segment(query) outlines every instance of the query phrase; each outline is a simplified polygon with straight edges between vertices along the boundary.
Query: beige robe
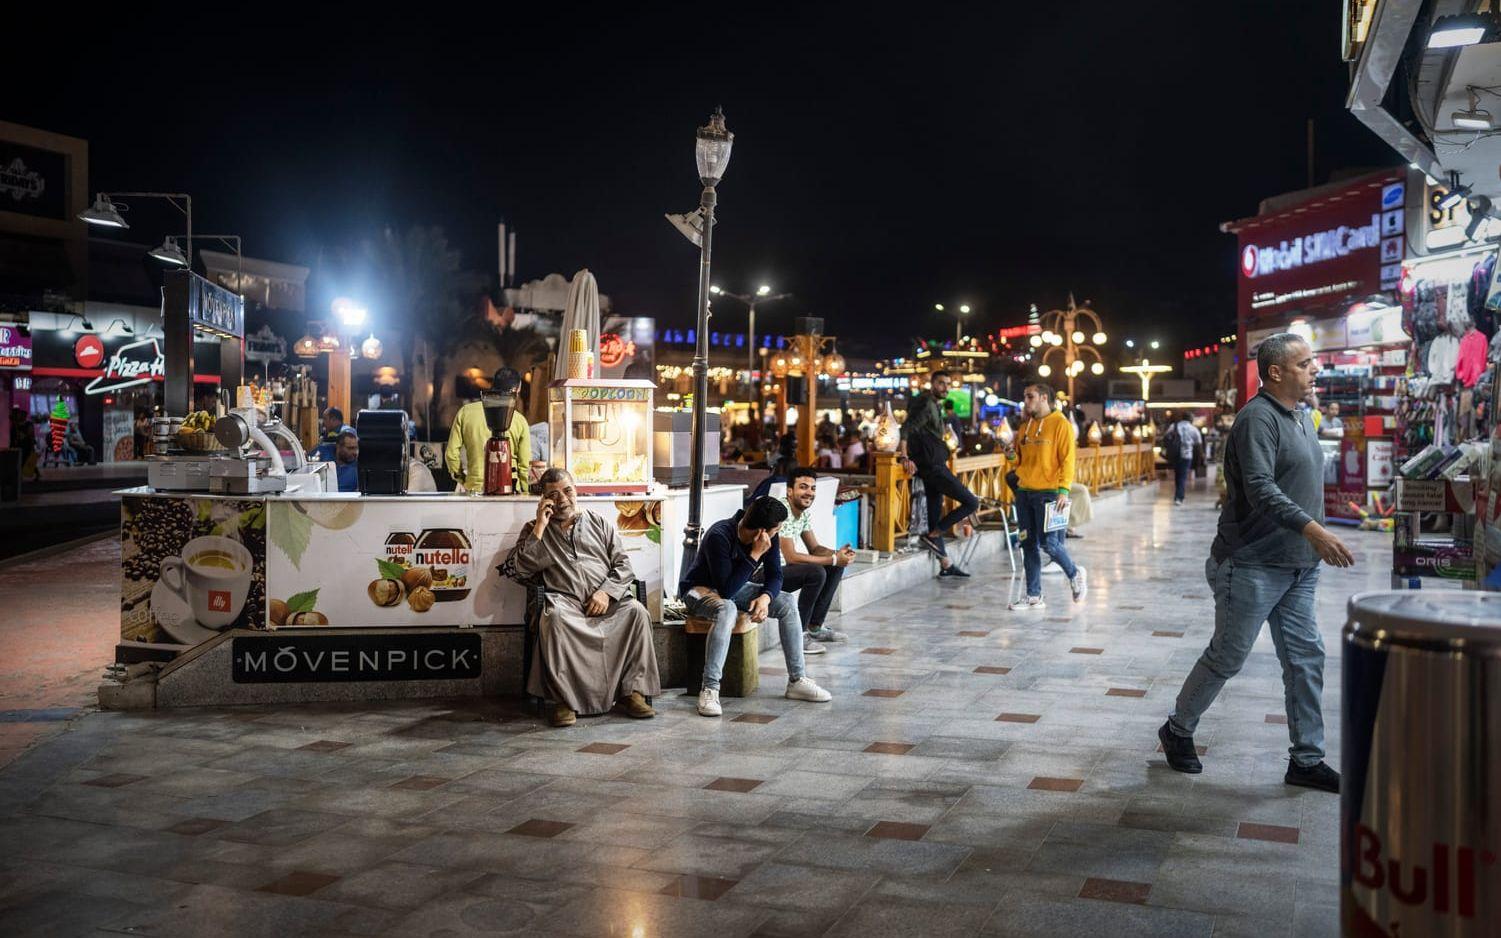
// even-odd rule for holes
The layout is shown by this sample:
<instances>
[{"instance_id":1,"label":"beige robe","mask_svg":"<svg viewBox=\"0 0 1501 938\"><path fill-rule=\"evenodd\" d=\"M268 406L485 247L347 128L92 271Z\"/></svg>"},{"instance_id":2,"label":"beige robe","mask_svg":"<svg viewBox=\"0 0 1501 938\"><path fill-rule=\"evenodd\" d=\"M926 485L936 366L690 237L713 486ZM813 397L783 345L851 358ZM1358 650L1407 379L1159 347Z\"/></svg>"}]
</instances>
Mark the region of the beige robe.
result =
<instances>
[{"instance_id":1,"label":"beige robe","mask_svg":"<svg viewBox=\"0 0 1501 938\"><path fill-rule=\"evenodd\" d=\"M540 624L537 649L528 678L528 693L556 701L582 714L603 713L633 690L649 697L662 693L648 611L630 592L635 576L613 523L596 514L581 510L571 530L565 533L555 519L538 539L533 536L534 521L527 523L501 569L506 575L543 582L548 594ZM603 616L586 617L583 606L597 589L611 597Z\"/></svg>"}]
</instances>

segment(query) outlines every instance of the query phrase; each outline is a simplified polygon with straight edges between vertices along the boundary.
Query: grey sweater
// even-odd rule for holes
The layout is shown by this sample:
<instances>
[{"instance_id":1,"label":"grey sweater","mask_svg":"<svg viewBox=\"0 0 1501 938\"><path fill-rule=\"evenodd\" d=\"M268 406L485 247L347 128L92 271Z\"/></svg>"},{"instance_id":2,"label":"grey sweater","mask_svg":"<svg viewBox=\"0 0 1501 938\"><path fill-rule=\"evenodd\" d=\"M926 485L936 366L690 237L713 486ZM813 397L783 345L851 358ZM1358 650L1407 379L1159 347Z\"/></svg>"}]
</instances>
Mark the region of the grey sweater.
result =
<instances>
[{"instance_id":1,"label":"grey sweater","mask_svg":"<svg viewBox=\"0 0 1501 938\"><path fill-rule=\"evenodd\" d=\"M1236 417L1225 448L1224 463L1227 492L1211 554L1215 560L1267 566L1312 567L1320 562L1317 554L1301 532L1310 520L1324 523L1323 480L1323 454L1310 418L1299 410L1287 408L1264 391L1256 395Z\"/></svg>"}]
</instances>

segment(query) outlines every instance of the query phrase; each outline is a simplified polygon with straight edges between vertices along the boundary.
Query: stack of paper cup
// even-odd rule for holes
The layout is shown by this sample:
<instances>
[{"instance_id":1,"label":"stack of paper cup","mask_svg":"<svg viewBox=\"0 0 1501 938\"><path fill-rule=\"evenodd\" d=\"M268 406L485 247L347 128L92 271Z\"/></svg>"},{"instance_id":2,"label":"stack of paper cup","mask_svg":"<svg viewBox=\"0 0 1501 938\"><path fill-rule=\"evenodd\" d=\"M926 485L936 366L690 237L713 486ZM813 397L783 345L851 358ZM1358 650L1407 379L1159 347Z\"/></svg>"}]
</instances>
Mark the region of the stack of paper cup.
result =
<instances>
[{"instance_id":1,"label":"stack of paper cup","mask_svg":"<svg viewBox=\"0 0 1501 938\"><path fill-rule=\"evenodd\" d=\"M568 378L587 378L591 376L590 361L592 354L587 348L587 332L582 329L574 329L569 331Z\"/></svg>"}]
</instances>

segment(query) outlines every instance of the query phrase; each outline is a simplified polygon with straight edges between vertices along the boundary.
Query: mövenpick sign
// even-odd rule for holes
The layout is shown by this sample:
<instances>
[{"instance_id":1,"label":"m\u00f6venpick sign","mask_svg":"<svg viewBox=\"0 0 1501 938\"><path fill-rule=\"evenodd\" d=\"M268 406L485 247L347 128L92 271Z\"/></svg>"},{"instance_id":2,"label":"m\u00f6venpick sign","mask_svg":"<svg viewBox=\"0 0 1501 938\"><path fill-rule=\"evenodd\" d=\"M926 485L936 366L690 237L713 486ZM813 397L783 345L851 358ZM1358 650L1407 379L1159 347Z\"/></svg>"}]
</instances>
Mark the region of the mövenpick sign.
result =
<instances>
[{"instance_id":1,"label":"m\u00f6venpick sign","mask_svg":"<svg viewBox=\"0 0 1501 938\"><path fill-rule=\"evenodd\" d=\"M1343 225L1313 234L1282 241L1275 245L1246 245L1242 248L1241 265L1243 275L1248 278L1264 276L1346 256L1356 251L1379 248L1381 243L1381 215L1372 213L1369 224L1354 226Z\"/></svg>"}]
</instances>

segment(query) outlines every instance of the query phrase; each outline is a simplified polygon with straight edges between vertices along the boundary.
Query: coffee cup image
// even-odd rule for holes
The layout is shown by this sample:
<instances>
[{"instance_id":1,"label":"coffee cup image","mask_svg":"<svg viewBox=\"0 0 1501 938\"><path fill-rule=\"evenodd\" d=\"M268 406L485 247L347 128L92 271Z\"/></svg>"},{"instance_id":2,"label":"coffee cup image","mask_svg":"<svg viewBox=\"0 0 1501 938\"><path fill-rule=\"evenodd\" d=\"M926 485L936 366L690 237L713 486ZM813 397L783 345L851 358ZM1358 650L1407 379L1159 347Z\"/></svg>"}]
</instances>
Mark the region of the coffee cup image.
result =
<instances>
[{"instance_id":1,"label":"coffee cup image","mask_svg":"<svg viewBox=\"0 0 1501 938\"><path fill-rule=\"evenodd\" d=\"M239 542L226 537L206 536L191 540L184 547L180 556L165 558L161 564L161 582L186 603L199 624L212 629L223 629L231 625L240 615L249 593L253 571L253 560L249 551Z\"/></svg>"}]
</instances>

